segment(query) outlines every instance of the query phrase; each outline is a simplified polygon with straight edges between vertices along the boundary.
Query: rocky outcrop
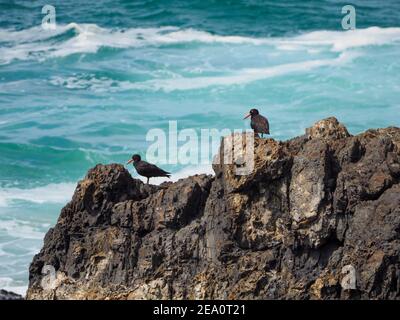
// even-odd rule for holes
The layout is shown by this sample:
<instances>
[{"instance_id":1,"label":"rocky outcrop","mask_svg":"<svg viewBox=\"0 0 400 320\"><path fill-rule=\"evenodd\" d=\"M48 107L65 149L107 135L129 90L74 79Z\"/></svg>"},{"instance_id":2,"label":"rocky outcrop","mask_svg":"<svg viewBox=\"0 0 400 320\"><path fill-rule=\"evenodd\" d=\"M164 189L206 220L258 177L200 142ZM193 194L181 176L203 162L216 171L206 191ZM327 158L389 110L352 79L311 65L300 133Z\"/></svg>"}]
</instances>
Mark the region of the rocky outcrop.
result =
<instances>
[{"instance_id":1,"label":"rocky outcrop","mask_svg":"<svg viewBox=\"0 0 400 320\"><path fill-rule=\"evenodd\" d=\"M23 300L24 298L20 295L13 292L8 291L1 289L0 290L0 301L3 300Z\"/></svg>"},{"instance_id":2,"label":"rocky outcrop","mask_svg":"<svg viewBox=\"0 0 400 320\"><path fill-rule=\"evenodd\" d=\"M215 176L200 175L157 186L146 185L132 178L123 166L116 164L95 166L79 184L71 202L63 209L56 225L46 235L43 249L34 258L30 268L29 299L400 299L400 128L373 129L353 137L335 118L328 118L307 129L305 135L284 142L256 138L254 145L254 169L249 175L235 175L238 164L214 164Z\"/></svg>"}]
</instances>

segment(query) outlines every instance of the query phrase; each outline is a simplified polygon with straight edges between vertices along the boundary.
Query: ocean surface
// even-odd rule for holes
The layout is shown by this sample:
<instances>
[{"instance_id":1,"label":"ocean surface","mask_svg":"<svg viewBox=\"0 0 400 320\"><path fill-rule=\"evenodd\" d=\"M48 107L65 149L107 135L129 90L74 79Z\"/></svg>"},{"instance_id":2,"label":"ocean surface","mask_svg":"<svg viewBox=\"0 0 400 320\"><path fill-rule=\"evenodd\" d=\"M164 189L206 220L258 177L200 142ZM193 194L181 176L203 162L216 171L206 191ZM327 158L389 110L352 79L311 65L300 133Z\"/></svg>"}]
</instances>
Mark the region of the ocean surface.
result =
<instances>
[{"instance_id":1,"label":"ocean surface","mask_svg":"<svg viewBox=\"0 0 400 320\"><path fill-rule=\"evenodd\" d=\"M253 105L270 119L272 138L287 139L303 133L305 128L324 117L335 116L355 134L368 129L400 124L400 0L351 1L357 12L357 31L344 31L341 26L341 9L347 2L330 0L306 1L230 1L226 0L156 1L101 0L91 1L54 0L38 1L0 0L0 287L24 294L28 283L28 268L34 254L40 250L45 232L57 221L60 210L70 199L77 182L92 167L98 163L126 162L134 152L145 155L150 142L146 141L147 131L156 128L167 130L169 121L177 121L178 129L193 128L198 132L202 129L247 129L250 123L241 119ZM179 163L162 166L172 172L175 179L199 172L212 172L209 165L184 165ZM43 30L41 9L46 3L56 6L56 30Z\"/></svg>"}]
</instances>

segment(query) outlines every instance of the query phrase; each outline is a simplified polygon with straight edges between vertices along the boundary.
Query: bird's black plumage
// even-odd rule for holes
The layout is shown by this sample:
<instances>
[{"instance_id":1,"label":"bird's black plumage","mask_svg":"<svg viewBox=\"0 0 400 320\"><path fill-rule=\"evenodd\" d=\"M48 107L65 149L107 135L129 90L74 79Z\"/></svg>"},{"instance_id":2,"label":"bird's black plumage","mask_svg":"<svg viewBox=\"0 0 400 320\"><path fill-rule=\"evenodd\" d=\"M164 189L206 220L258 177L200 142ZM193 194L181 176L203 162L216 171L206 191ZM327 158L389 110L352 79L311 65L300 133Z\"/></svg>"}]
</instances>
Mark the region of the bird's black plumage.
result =
<instances>
[{"instance_id":1,"label":"bird's black plumage","mask_svg":"<svg viewBox=\"0 0 400 320\"><path fill-rule=\"evenodd\" d=\"M260 133L263 137L263 134L270 134L269 127L269 123L267 118L259 114L259 111L256 109L251 109L248 116L245 117L251 116L251 127L257 135L258 134Z\"/></svg>"},{"instance_id":2,"label":"bird's black plumage","mask_svg":"<svg viewBox=\"0 0 400 320\"><path fill-rule=\"evenodd\" d=\"M155 165L142 160L141 159L140 155L134 154L136 155L133 155L131 160L128 161L128 164L132 162L138 174L147 178L147 183L149 183L149 179L152 177L166 177L170 178L170 173L163 170Z\"/></svg>"}]
</instances>

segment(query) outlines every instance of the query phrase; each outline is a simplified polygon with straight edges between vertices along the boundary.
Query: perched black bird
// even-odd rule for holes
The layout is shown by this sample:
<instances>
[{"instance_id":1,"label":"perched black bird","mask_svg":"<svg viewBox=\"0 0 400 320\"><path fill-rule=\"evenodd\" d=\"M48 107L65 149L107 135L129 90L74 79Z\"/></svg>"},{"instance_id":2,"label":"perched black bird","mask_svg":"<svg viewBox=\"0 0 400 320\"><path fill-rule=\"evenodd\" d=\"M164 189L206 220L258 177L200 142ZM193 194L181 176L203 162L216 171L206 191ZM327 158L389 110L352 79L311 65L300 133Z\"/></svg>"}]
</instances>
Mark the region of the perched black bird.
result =
<instances>
[{"instance_id":1,"label":"perched black bird","mask_svg":"<svg viewBox=\"0 0 400 320\"><path fill-rule=\"evenodd\" d=\"M269 129L269 124L268 119L261 115L260 115L258 110L256 109L251 109L248 115L246 115L244 119L246 119L251 116L251 127L254 131L257 137L259 133L261 133L261 137L263 137L263 134L270 134Z\"/></svg>"},{"instance_id":2,"label":"perched black bird","mask_svg":"<svg viewBox=\"0 0 400 320\"><path fill-rule=\"evenodd\" d=\"M135 154L131 157L133 158L126 163L129 164L133 162L133 166L134 166L138 174L147 178L147 184L149 183L149 179L152 177L166 177L170 178L170 173L163 170L153 164L151 164L145 161L142 161L140 155L136 154Z\"/></svg>"}]
</instances>

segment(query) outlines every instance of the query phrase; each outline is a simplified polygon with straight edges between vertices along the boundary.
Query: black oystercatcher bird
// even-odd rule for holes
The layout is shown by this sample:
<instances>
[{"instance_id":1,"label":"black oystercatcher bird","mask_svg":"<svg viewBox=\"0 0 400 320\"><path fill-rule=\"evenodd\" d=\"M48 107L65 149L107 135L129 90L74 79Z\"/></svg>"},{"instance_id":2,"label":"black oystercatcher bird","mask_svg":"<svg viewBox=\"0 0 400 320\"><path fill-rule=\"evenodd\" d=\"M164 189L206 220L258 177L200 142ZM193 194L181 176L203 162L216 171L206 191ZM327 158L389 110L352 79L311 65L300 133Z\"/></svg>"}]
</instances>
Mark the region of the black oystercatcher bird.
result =
<instances>
[{"instance_id":1,"label":"black oystercatcher bird","mask_svg":"<svg viewBox=\"0 0 400 320\"><path fill-rule=\"evenodd\" d=\"M149 179L152 177L166 177L170 178L170 173L165 171L153 164L151 164L145 161L142 161L140 155L136 154L135 154L131 157L133 158L126 163L129 164L133 162L133 166L134 166L138 174L147 178L147 184L149 183Z\"/></svg>"},{"instance_id":2,"label":"black oystercatcher bird","mask_svg":"<svg viewBox=\"0 0 400 320\"><path fill-rule=\"evenodd\" d=\"M261 137L263 137L263 134L270 134L269 129L269 124L268 119L261 115L260 115L258 110L256 109L251 109L244 119L246 119L251 116L251 127L254 131L257 137L259 133L261 133Z\"/></svg>"}]
</instances>

